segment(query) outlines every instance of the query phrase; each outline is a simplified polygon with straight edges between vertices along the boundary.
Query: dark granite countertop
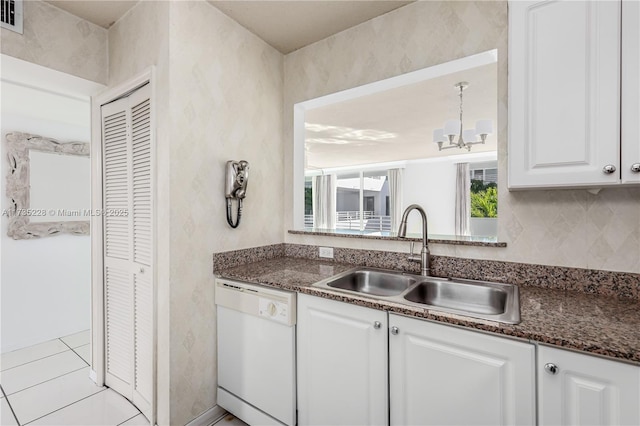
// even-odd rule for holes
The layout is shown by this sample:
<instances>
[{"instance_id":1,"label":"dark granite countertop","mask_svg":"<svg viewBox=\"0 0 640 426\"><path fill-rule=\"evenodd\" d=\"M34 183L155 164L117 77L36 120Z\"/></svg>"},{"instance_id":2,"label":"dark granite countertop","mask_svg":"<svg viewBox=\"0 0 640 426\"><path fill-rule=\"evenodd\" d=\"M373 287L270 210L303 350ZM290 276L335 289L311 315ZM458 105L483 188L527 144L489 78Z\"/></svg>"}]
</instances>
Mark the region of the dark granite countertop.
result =
<instances>
[{"instance_id":1,"label":"dark granite countertop","mask_svg":"<svg viewBox=\"0 0 640 426\"><path fill-rule=\"evenodd\" d=\"M279 257L219 270L217 276L276 287L359 305L485 331L580 351L607 356L640 364L640 303L636 300L589 294L573 291L527 286L520 286L521 323L517 325L505 324L434 311L343 292L311 287L314 283L354 267L350 265L333 262L289 257Z\"/></svg>"}]
</instances>

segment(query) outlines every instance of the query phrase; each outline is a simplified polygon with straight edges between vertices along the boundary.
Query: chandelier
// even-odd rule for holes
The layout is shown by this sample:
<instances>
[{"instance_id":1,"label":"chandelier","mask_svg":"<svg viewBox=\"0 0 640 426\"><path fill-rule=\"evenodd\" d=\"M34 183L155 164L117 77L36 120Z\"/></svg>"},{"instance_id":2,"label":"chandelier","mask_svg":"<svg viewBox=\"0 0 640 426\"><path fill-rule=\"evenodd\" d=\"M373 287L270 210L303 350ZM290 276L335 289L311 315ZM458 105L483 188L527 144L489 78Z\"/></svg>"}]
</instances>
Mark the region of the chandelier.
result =
<instances>
[{"instance_id":1,"label":"chandelier","mask_svg":"<svg viewBox=\"0 0 640 426\"><path fill-rule=\"evenodd\" d=\"M438 144L439 150L455 148L471 150L471 146L477 144L484 144L488 135L492 133L492 121L485 119L476 121L475 128L463 130L463 92L470 84L464 81L454 84L455 89L459 90L460 103L459 118L446 121L443 129L437 129L433 131L433 142ZM442 145L448 141L448 145L444 146ZM457 135L457 142L455 140Z\"/></svg>"}]
</instances>

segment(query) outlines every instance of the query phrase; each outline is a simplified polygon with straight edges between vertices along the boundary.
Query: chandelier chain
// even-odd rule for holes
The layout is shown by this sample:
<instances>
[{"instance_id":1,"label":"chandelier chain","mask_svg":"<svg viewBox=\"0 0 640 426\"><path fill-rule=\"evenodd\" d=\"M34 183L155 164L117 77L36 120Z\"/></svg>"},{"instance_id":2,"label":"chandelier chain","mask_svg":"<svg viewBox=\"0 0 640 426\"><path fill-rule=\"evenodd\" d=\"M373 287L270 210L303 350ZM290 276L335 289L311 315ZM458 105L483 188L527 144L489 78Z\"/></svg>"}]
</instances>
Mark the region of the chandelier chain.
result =
<instances>
[{"instance_id":1,"label":"chandelier chain","mask_svg":"<svg viewBox=\"0 0 640 426\"><path fill-rule=\"evenodd\" d=\"M461 85L460 86L460 95L459 93L460 101L460 133L459 138L462 139L463 119L463 93L465 86Z\"/></svg>"}]
</instances>

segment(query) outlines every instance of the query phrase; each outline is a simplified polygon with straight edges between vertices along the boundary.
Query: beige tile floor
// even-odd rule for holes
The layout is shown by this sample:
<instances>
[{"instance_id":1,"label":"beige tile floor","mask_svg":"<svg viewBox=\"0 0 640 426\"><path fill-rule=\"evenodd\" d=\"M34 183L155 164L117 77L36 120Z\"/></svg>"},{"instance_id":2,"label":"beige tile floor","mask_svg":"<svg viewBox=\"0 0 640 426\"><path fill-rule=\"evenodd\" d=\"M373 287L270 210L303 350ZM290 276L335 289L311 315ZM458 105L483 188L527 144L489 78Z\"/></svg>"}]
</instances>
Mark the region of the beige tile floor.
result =
<instances>
[{"instance_id":1,"label":"beige tile floor","mask_svg":"<svg viewBox=\"0 0 640 426\"><path fill-rule=\"evenodd\" d=\"M47 425L145 426L149 425L148 421L132 403L109 388L96 386L89 377L90 336L88 330L82 332L0 355L0 425ZM249 426L228 413L215 422L214 426Z\"/></svg>"},{"instance_id":2,"label":"beige tile floor","mask_svg":"<svg viewBox=\"0 0 640 426\"><path fill-rule=\"evenodd\" d=\"M101 426L132 425L148 425L146 418L126 399L110 389L96 386L89 377L89 330L0 355L0 425L97 425Z\"/></svg>"}]
</instances>

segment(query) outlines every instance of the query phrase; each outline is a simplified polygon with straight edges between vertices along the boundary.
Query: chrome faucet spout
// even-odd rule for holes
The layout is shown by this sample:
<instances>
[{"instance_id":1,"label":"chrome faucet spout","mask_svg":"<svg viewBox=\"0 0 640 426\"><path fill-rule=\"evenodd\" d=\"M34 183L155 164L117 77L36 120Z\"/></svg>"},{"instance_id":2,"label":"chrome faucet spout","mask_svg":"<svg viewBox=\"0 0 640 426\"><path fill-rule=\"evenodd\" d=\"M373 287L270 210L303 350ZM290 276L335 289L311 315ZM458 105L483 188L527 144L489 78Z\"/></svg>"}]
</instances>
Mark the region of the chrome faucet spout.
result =
<instances>
[{"instance_id":1,"label":"chrome faucet spout","mask_svg":"<svg viewBox=\"0 0 640 426\"><path fill-rule=\"evenodd\" d=\"M428 246L428 222L426 213L422 207L416 204L412 204L405 209L401 220L398 232L398 237L402 238L406 238L407 224L407 219L409 214L412 210L416 210L420 213L422 220L422 237L423 241L420 258L421 266L421 275L426 276L430 275L430 252ZM410 256L409 260L417 260Z\"/></svg>"}]
</instances>

